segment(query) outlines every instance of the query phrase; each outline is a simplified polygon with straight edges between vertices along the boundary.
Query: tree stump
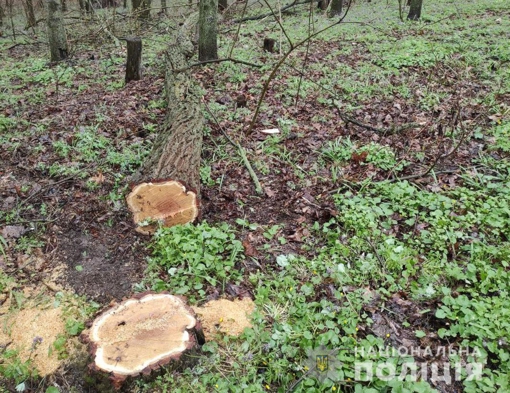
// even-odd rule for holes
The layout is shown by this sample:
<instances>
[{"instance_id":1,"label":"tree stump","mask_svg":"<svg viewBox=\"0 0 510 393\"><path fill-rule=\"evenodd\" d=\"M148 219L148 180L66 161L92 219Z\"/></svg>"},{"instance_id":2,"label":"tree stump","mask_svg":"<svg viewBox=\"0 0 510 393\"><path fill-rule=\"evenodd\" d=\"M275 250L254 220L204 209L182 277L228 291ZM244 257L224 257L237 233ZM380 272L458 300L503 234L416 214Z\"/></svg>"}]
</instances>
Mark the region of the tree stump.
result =
<instances>
[{"instance_id":1,"label":"tree stump","mask_svg":"<svg viewBox=\"0 0 510 393\"><path fill-rule=\"evenodd\" d=\"M137 226L136 231L148 235L153 234L160 224L167 227L192 222L197 218L199 210L196 194L192 191L188 191L182 183L175 181L161 181L157 182L142 183L136 186L126 199L128 206L133 214L133 220Z\"/></svg>"},{"instance_id":2,"label":"tree stump","mask_svg":"<svg viewBox=\"0 0 510 393\"><path fill-rule=\"evenodd\" d=\"M263 47L264 51L266 51L272 53L273 53L275 48L276 42L276 40L271 38L264 38Z\"/></svg>"},{"instance_id":3,"label":"tree stump","mask_svg":"<svg viewBox=\"0 0 510 393\"><path fill-rule=\"evenodd\" d=\"M95 319L89 331L82 336L83 340L89 343L89 348L94 360L90 367L94 371L108 374L115 388L119 389L124 381L129 377L134 377L142 374L147 375L164 365L168 365L174 369L179 369L186 363L193 360L191 355L196 353L204 342L203 332L194 312L186 303L184 298L164 293L156 293L146 292L135 296L111 308Z\"/></svg>"},{"instance_id":4,"label":"tree stump","mask_svg":"<svg viewBox=\"0 0 510 393\"><path fill-rule=\"evenodd\" d=\"M421 16L422 4L422 0L410 0L409 2L410 8L409 13L407 17L408 20L412 20L414 21L419 20Z\"/></svg>"},{"instance_id":5,"label":"tree stump","mask_svg":"<svg viewBox=\"0 0 510 393\"><path fill-rule=\"evenodd\" d=\"M138 37L126 37L127 47L127 56L126 65L125 82L128 83L133 80L140 80L142 76L141 73L142 44L142 40Z\"/></svg>"}]
</instances>

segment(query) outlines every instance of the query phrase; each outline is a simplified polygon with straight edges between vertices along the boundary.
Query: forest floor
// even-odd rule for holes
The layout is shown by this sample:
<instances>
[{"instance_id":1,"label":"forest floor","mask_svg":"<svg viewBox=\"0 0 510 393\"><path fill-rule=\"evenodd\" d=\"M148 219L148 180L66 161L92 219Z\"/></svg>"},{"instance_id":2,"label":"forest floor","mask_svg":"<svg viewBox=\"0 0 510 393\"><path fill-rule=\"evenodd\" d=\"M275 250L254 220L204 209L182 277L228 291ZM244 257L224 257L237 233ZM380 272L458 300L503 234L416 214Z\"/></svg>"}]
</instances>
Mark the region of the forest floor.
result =
<instances>
[{"instance_id":1,"label":"forest floor","mask_svg":"<svg viewBox=\"0 0 510 393\"><path fill-rule=\"evenodd\" d=\"M97 30L97 20L69 30L72 58L60 64L49 64L42 26L14 40L6 26L0 40L3 63L0 81L0 319L0 390L42 392L104 392L106 388L87 373L88 356L77 336L101 309L138 291L165 290L186 296L194 306L216 299L252 298L257 307L249 327L237 338L219 330L216 339L205 344L198 364L179 373L169 371L152 378L130 381L122 390L132 392L199 391L508 392L510 373L510 181L510 7L503 1L427 1L421 22L400 22L397 4L358 2L348 9L347 19L293 50L272 79L251 132L247 134L267 78L290 46L286 37L296 43L333 22L308 4L297 7L279 23L270 17L240 24L222 20L219 42L220 55L260 65L256 68L230 61L193 68L193 77L201 84L206 122L201 170L201 217L197 224L161 230L152 238L137 234L125 204L129 177L146 158L165 118L163 55L170 23L161 17L144 34L144 79L124 85L125 49ZM243 146L265 192L257 196L252 180L237 151L224 134ZM326 377L314 374L315 355L327 354L334 369ZM117 35L140 33L135 22L117 23ZM263 52L262 43L265 37L275 38L282 53ZM356 374L356 366L370 364L374 376ZM409 363L418 364L422 371L411 375ZM253 16L266 11L253 6L248 9ZM451 370L451 380L440 377ZM276 135L263 132L278 128Z\"/></svg>"}]
</instances>

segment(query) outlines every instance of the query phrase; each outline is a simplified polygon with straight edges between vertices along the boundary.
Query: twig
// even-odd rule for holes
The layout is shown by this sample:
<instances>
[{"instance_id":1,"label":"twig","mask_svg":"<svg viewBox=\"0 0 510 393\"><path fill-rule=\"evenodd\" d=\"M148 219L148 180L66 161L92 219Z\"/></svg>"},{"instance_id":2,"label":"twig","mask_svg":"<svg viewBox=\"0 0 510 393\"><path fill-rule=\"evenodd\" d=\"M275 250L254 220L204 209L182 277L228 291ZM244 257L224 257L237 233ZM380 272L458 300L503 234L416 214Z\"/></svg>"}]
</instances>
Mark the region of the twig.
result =
<instances>
[{"instance_id":1,"label":"twig","mask_svg":"<svg viewBox=\"0 0 510 393\"><path fill-rule=\"evenodd\" d=\"M25 204L32 199L38 194L42 192L44 190L48 188L62 184L72 180L76 177L72 176L61 180L47 185L36 191L29 196L25 199L21 201L18 207L20 207Z\"/></svg>"},{"instance_id":2,"label":"twig","mask_svg":"<svg viewBox=\"0 0 510 393\"><path fill-rule=\"evenodd\" d=\"M187 68L174 70L174 72L182 72L192 67L200 66L206 64L215 63L219 63L223 62L228 61L235 63L242 64L253 67L260 68L263 66L261 65L241 60L228 57L228 58L215 59L211 60L206 60L190 64Z\"/></svg>"},{"instance_id":3,"label":"twig","mask_svg":"<svg viewBox=\"0 0 510 393\"><path fill-rule=\"evenodd\" d=\"M343 121L347 123L351 123L371 131L379 133L384 135L388 135L397 134L407 129L420 127L419 123L408 123L398 127L394 127L387 129L382 129L378 128L362 123L347 115L341 112L340 108L336 104L332 98L332 104L336 109L339 116Z\"/></svg>"},{"instance_id":4,"label":"twig","mask_svg":"<svg viewBox=\"0 0 510 393\"><path fill-rule=\"evenodd\" d=\"M258 195L263 195L263 191L260 183L258 178L251 165L246 155L246 153L242 146L231 138L220 124L213 112L210 109L206 102L204 100L204 104L207 111L211 116L218 126L223 134L229 142L236 148L246 167L255 186L255 190Z\"/></svg>"}]
</instances>

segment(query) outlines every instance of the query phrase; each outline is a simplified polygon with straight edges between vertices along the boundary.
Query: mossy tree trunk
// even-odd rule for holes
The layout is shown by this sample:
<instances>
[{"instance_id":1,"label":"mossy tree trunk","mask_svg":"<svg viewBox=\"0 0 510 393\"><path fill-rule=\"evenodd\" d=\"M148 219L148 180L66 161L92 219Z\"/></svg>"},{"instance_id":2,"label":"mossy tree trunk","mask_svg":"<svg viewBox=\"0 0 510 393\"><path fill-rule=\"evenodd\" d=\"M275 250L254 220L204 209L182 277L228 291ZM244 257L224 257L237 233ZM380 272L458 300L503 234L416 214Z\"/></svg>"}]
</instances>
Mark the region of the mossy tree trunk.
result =
<instances>
[{"instance_id":1,"label":"mossy tree trunk","mask_svg":"<svg viewBox=\"0 0 510 393\"><path fill-rule=\"evenodd\" d=\"M193 55L193 46L187 35L180 32L174 35L172 43L166 53L166 97L168 105L166 118L163 129L157 136L151 153L139 172L132 176L131 181L137 183L154 179L171 179L180 181L184 183L198 194L200 190L200 164L202 145L202 131L204 121L197 86L191 78L187 60Z\"/></svg>"},{"instance_id":2,"label":"mossy tree trunk","mask_svg":"<svg viewBox=\"0 0 510 393\"><path fill-rule=\"evenodd\" d=\"M68 49L66 33L63 20L61 13L61 7L57 0L48 0L48 38L51 56L51 61L60 61L66 59L68 56Z\"/></svg>"},{"instance_id":3,"label":"mossy tree trunk","mask_svg":"<svg viewBox=\"0 0 510 393\"><path fill-rule=\"evenodd\" d=\"M407 17L408 20L419 20L421 16L422 4L423 0L411 0L410 3L410 9L409 13Z\"/></svg>"},{"instance_id":4,"label":"mossy tree trunk","mask_svg":"<svg viewBox=\"0 0 510 393\"><path fill-rule=\"evenodd\" d=\"M199 7L199 60L201 61L214 60L218 58L217 41L217 20L218 0L201 0Z\"/></svg>"},{"instance_id":5,"label":"mossy tree trunk","mask_svg":"<svg viewBox=\"0 0 510 393\"><path fill-rule=\"evenodd\" d=\"M329 12L329 17L333 17L340 16L342 13L343 0L332 0Z\"/></svg>"}]
</instances>

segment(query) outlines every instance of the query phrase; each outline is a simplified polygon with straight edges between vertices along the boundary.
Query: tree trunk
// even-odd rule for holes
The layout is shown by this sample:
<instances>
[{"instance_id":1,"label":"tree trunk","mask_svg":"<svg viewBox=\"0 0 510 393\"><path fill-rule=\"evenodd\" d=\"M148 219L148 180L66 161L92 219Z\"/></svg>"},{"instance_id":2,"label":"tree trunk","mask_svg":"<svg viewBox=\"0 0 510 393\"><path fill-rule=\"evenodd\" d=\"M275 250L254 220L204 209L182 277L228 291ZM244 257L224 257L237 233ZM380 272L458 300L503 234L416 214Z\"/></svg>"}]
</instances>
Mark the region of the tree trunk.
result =
<instances>
[{"instance_id":1,"label":"tree trunk","mask_svg":"<svg viewBox=\"0 0 510 393\"><path fill-rule=\"evenodd\" d=\"M319 8L324 11L328 8L329 4L329 0L319 0L318 3L318 8Z\"/></svg>"},{"instance_id":2,"label":"tree trunk","mask_svg":"<svg viewBox=\"0 0 510 393\"><path fill-rule=\"evenodd\" d=\"M172 39L172 43L166 52L166 84L167 114L163 129L157 137L149 157L138 173L132 176L130 181L136 183L158 179L171 179L180 181L184 183L199 195L200 187L200 163L202 144L203 115L201 109L200 98L196 84L190 77L188 66L188 59L193 53L193 46L187 35L179 31Z\"/></svg>"},{"instance_id":3,"label":"tree trunk","mask_svg":"<svg viewBox=\"0 0 510 393\"><path fill-rule=\"evenodd\" d=\"M147 20L150 18L150 14L151 0L132 0L132 6L133 10L136 14L138 19L143 20Z\"/></svg>"},{"instance_id":4,"label":"tree trunk","mask_svg":"<svg viewBox=\"0 0 510 393\"><path fill-rule=\"evenodd\" d=\"M342 13L343 0L332 0L329 13L329 17L333 17L340 16Z\"/></svg>"},{"instance_id":5,"label":"tree trunk","mask_svg":"<svg viewBox=\"0 0 510 393\"><path fill-rule=\"evenodd\" d=\"M51 61L60 61L66 59L68 56L68 52L67 39L63 19L61 13L60 5L57 0L48 0L48 37L51 55Z\"/></svg>"},{"instance_id":6,"label":"tree trunk","mask_svg":"<svg viewBox=\"0 0 510 393\"><path fill-rule=\"evenodd\" d=\"M218 0L201 0L199 6L199 61L214 60L218 58L217 47L217 20Z\"/></svg>"},{"instance_id":7,"label":"tree trunk","mask_svg":"<svg viewBox=\"0 0 510 393\"><path fill-rule=\"evenodd\" d=\"M410 3L410 9L409 13L407 17L408 20L414 20L412 21L419 20L421 16L422 3L422 0L411 0Z\"/></svg>"},{"instance_id":8,"label":"tree trunk","mask_svg":"<svg viewBox=\"0 0 510 393\"><path fill-rule=\"evenodd\" d=\"M37 22L36 21L34 9L33 2L32 0L26 0L25 2L25 6L27 22L27 28L30 28L35 26Z\"/></svg>"},{"instance_id":9,"label":"tree trunk","mask_svg":"<svg viewBox=\"0 0 510 393\"><path fill-rule=\"evenodd\" d=\"M161 0L161 12L165 15L167 15L167 1L165 0Z\"/></svg>"},{"instance_id":10,"label":"tree trunk","mask_svg":"<svg viewBox=\"0 0 510 393\"><path fill-rule=\"evenodd\" d=\"M3 20L5 16L5 10L3 6L2 5L1 0L0 1L0 27L4 26L3 25Z\"/></svg>"},{"instance_id":11,"label":"tree trunk","mask_svg":"<svg viewBox=\"0 0 510 393\"><path fill-rule=\"evenodd\" d=\"M228 8L228 0L218 0L218 11L222 12Z\"/></svg>"},{"instance_id":12,"label":"tree trunk","mask_svg":"<svg viewBox=\"0 0 510 393\"><path fill-rule=\"evenodd\" d=\"M126 65L125 82L128 83L133 80L141 80L141 67L142 45L142 40L138 37L126 37L127 45L127 58Z\"/></svg>"},{"instance_id":13,"label":"tree trunk","mask_svg":"<svg viewBox=\"0 0 510 393\"><path fill-rule=\"evenodd\" d=\"M62 12L67 12L67 0L62 0L61 2L62 8Z\"/></svg>"}]
</instances>

